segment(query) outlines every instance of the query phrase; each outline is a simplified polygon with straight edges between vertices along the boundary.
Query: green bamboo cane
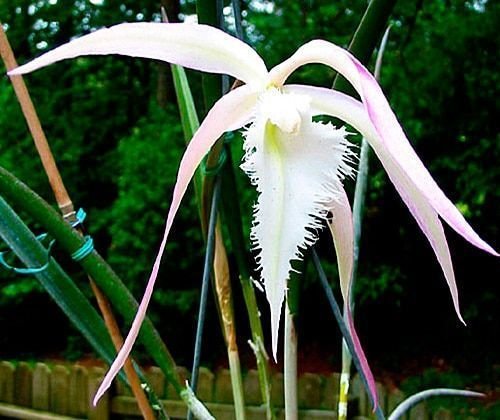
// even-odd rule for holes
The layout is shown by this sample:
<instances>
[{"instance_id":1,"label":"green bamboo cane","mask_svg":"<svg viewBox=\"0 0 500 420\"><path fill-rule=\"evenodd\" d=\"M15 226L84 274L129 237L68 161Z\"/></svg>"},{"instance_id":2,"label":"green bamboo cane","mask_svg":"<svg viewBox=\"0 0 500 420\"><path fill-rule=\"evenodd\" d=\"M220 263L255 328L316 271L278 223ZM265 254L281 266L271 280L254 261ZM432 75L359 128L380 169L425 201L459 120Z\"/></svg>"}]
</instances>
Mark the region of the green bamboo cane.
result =
<instances>
[{"instance_id":1,"label":"green bamboo cane","mask_svg":"<svg viewBox=\"0 0 500 420\"><path fill-rule=\"evenodd\" d=\"M60 247L70 254L81 248L86 240L74 230L51 206L19 180L3 168L0 168L0 194L16 206L21 208L43 227L57 242ZM132 322L138 307L137 302L118 276L100 255L95 250L79 262L87 274L91 276L98 285L106 294L118 313L122 315L126 322ZM201 403L196 399L182 381L176 369L176 364L162 339L150 320L146 318L143 324L138 338L144 345L148 352L163 372L176 391L192 411L199 414L203 409Z\"/></svg>"}]
</instances>

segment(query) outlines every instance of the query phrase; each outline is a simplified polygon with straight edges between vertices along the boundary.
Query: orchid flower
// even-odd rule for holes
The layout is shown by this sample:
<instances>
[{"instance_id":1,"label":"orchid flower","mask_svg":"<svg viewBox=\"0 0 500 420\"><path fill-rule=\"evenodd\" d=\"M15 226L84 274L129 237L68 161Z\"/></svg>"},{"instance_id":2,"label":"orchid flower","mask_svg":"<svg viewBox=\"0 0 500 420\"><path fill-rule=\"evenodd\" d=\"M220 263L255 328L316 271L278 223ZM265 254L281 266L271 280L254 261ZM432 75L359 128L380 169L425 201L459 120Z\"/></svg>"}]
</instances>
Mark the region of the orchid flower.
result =
<instances>
[{"instance_id":1,"label":"orchid flower","mask_svg":"<svg viewBox=\"0 0 500 420\"><path fill-rule=\"evenodd\" d=\"M226 132L244 127L244 161L241 166L259 192L251 234L252 245L258 250L257 262L270 307L273 353L276 359L279 322L292 260L300 259L305 248L315 242L318 230L329 214L334 215L330 225L336 249L343 297L347 306L352 266L352 218L348 200L341 182L354 172L349 165L352 154L346 136L346 129L312 121L313 116L324 115L336 117L353 127L367 139L382 163L395 187L431 244L448 284L456 312L461 321L457 290L450 254L439 216L473 245L494 255L499 254L476 234L458 210L437 185L412 148L378 84L366 68L347 51L327 41L314 40L303 45L291 57L269 71L260 57L251 47L218 29L198 24L127 23L99 30L63 45L12 71L10 75L26 73L61 60L83 55L115 54L156 59L198 70L229 75L245 83L221 97L210 110L189 144L181 161L163 238L139 309L127 338L96 396L96 400L103 394L124 363L137 336L152 294L161 259L174 218L193 174L207 152L218 138ZM288 76L299 67L309 63L320 63L329 66L344 76L354 87L361 101L330 89L301 85L285 85ZM369 378L371 391L375 397L375 386L350 320L351 332Z\"/></svg>"}]
</instances>

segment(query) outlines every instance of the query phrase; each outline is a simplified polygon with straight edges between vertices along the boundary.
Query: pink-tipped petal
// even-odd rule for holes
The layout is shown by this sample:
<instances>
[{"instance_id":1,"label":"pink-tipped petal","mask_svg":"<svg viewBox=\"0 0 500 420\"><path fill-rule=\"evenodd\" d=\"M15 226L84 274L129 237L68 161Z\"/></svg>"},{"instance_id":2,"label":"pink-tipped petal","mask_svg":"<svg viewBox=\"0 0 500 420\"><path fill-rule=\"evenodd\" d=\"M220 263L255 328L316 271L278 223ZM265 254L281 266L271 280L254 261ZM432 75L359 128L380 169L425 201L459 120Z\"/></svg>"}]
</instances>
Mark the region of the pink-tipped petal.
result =
<instances>
[{"instance_id":1,"label":"pink-tipped petal","mask_svg":"<svg viewBox=\"0 0 500 420\"><path fill-rule=\"evenodd\" d=\"M124 23L108 28L101 29L71 41L10 72L9 75L24 74L58 61L84 55L99 55L116 54L160 60L198 70L209 72L227 74L246 83L261 87L267 83L267 69L262 59L250 46L218 29L206 25L175 23L168 24L162 23Z\"/></svg>"},{"instance_id":2,"label":"pink-tipped petal","mask_svg":"<svg viewBox=\"0 0 500 420\"><path fill-rule=\"evenodd\" d=\"M458 233L475 246L498 257L497 252L477 235L458 210L437 185L411 146L376 80L364 66L347 51L326 41L314 40L302 46L290 58L274 68L270 72L271 82L278 86L283 84L289 75L300 66L310 63L320 63L330 66L344 76L353 86L361 97L362 101L379 139L387 153L391 154L396 163L408 176L411 181L440 216Z\"/></svg>"},{"instance_id":3,"label":"pink-tipped petal","mask_svg":"<svg viewBox=\"0 0 500 420\"><path fill-rule=\"evenodd\" d=\"M375 381L372 373L363 350L355 329L351 310L348 302L346 302L346 311L345 311L349 328L355 351L361 364L361 368L366 378L368 383L368 387L372 398L373 404L373 411L377 410L378 404L378 394Z\"/></svg>"},{"instance_id":4,"label":"pink-tipped petal","mask_svg":"<svg viewBox=\"0 0 500 420\"><path fill-rule=\"evenodd\" d=\"M382 163L395 187L429 241L440 264L450 289L455 309L460 320L464 322L459 310L458 295L450 254L442 226L437 213L429 203L427 199L415 185L413 181L395 158L385 146L363 106L360 102L346 95L329 89L293 85L287 87L283 90L298 94L308 94L311 98L311 105L316 113L331 115L342 119L356 129L367 139Z\"/></svg>"},{"instance_id":5,"label":"pink-tipped petal","mask_svg":"<svg viewBox=\"0 0 500 420\"><path fill-rule=\"evenodd\" d=\"M222 97L212 108L189 144L185 152L180 164L171 204L168 214L163 238L150 275L145 292L125 342L105 377L94 398L94 405L106 391L114 378L119 372L130 353L146 314L147 308L153 292L155 282L158 275L161 260L172 224L182 199L198 165L215 141L226 131L230 128L234 128L237 123L247 121L251 113L257 97L254 91L248 86L243 86Z\"/></svg>"},{"instance_id":6,"label":"pink-tipped petal","mask_svg":"<svg viewBox=\"0 0 500 420\"><path fill-rule=\"evenodd\" d=\"M350 289L352 276L354 252L354 234L351 208L346 193L342 190L344 194L339 194L338 199L331 204L332 221L328 223L334 242L337 258L341 289L344 301L346 318L356 353L360 361L363 372L367 379L370 393L374 402L374 411L377 407L378 401L378 397L374 378L361 345L355 329L349 304Z\"/></svg>"},{"instance_id":7,"label":"pink-tipped petal","mask_svg":"<svg viewBox=\"0 0 500 420\"><path fill-rule=\"evenodd\" d=\"M349 201L347 195L343 189L341 189L342 194L339 194L338 199L332 202L330 210L332 217L328 224L334 243L337 259L341 290L343 296L344 302L348 302L350 293L350 287L352 276L354 252L354 236L352 213Z\"/></svg>"},{"instance_id":8,"label":"pink-tipped petal","mask_svg":"<svg viewBox=\"0 0 500 420\"><path fill-rule=\"evenodd\" d=\"M455 310L462 323L466 324L460 312L458 293L450 252L442 225L437 213L420 191L416 189L412 182L404 172L395 163L392 157L383 150L376 151L392 182L403 200L416 220L419 226L429 241L432 247L444 274L452 297Z\"/></svg>"},{"instance_id":9,"label":"pink-tipped petal","mask_svg":"<svg viewBox=\"0 0 500 420\"><path fill-rule=\"evenodd\" d=\"M376 80L357 60L353 58L360 76L360 82L366 108L387 152L395 160L397 164L408 176L411 181L439 215L444 220L458 233L475 246L493 255L500 256L492 247L479 237L456 207L446 196L436 183L415 152L405 135Z\"/></svg>"}]
</instances>

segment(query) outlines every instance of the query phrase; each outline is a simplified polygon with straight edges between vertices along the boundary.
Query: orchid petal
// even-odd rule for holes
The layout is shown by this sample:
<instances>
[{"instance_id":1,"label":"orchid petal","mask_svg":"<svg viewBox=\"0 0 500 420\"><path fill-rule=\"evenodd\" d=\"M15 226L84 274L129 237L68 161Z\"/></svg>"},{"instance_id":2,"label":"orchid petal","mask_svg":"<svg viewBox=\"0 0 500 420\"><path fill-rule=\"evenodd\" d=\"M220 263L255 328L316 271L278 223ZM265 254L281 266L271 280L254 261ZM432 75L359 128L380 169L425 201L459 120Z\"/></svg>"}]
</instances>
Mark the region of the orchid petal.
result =
<instances>
[{"instance_id":1,"label":"orchid petal","mask_svg":"<svg viewBox=\"0 0 500 420\"><path fill-rule=\"evenodd\" d=\"M124 23L108 28L101 29L71 41L10 72L9 75L24 74L58 61L83 55L93 55L116 54L160 60L190 68L207 72L227 74L248 84L263 87L267 82L268 73L265 64L258 54L249 46L243 42L215 28L206 25L196 24L170 23Z\"/></svg>"},{"instance_id":2,"label":"orchid petal","mask_svg":"<svg viewBox=\"0 0 500 420\"><path fill-rule=\"evenodd\" d=\"M456 312L460 320L464 322L459 310L458 293L449 250L442 226L437 213L424 195L415 185L398 161L385 146L367 114L362 104L358 101L344 94L327 89L304 86L287 86L284 91L299 94L308 94L311 98L311 106L315 113L331 115L342 119L360 132L368 141L381 161L395 187L429 241L440 264L448 284Z\"/></svg>"},{"instance_id":3,"label":"orchid petal","mask_svg":"<svg viewBox=\"0 0 500 420\"><path fill-rule=\"evenodd\" d=\"M298 67L310 63L320 63L325 64L340 72L353 86L360 96L370 119L386 152L390 154L416 187L439 215L458 233L475 246L498 257L497 252L477 235L454 205L437 185L411 146L376 80L362 64L347 51L326 41L314 40L304 45L293 55L282 63L271 70L270 74L271 82L278 86L282 85L288 76Z\"/></svg>"},{"instance_id":4,"label":"orchid petal","mask_svg":"<svg viewBox=\"0 0 500 420\"><path fill-rule=\"evenodd\" d=\"M153 292L155 282L158 275L161 260L172 224L182 199L198 165L210 148L222 134L230 129L238 128L248 119L256 100L257 94L248 86L243 86L225 95L214 105L188 145L180 164L171 204L168 214L163 238L148 281L145 292L133 322L129 333L120 351L105 377L94 398L94 405L109 387L112 381L122 367L130 352L137 337L146 314L147 308Z\"/></svg>"},{"instance_id":5,"label":"orchid petal","mask_svg":"<svg viewBox=\"0 0 500 420\"><path fill-rule=\"evenodd\" d=\"M279 323L288 278L292 269L291 260L302 259L302 250L314 243L317 237L316 232L322 226L321 219L325 219L328 211L328 205L343 191L339 181L352 171L345 161L345 157L350 155L345 137L347 133L344 129L336 130L329 124L313 123L309 112L302 114L307 109L300 99L278 93L270 93L275 97L265 101L261 96L260 112L246 133L244 146L245 152L244 162L241 167L249 176L257 188L259 195L255 210L251 238L254 245L259 251L257 260L266 292L266 296L270 305L273 353L276 360ZM274 113L269 113L269 104L275 104L280 101L296 108L289 119L278 119L279 126L273 123Z\"/></svg>"},{"instance_id":6,"label":"orchid petal","mask_svg":"<svg viewBox=\"0 0 500 420\"><path fill-rule=\"evenodd\" d=\"M330 209L333 218L328 222L328 226L331 232L336 252L341 290L343 296L344 302L349 302L350 287L352 276L354 253L354 234L352 213L348 198L344 190L340 187L340 192L336 201L332 202Z\"/></svg>"},{"instance_id":7,"label":"orchid petal","mask_svg":"<svg viewBox=\"0 0 500 420\"><path fill-rule=\"evenodd\" d=\"M349 299L352 276L354 253L354 233L351 206L343 188L336 201L332 202L330 209L333 218L328 223L333 239L336 251L340 282L345 308L346 319L355 350L368 383L368 387L373 398L375 410L378 403L377 391L374 378L368 363L355 329L352 314L349 303Z\"/></svg>"}]
</instances>

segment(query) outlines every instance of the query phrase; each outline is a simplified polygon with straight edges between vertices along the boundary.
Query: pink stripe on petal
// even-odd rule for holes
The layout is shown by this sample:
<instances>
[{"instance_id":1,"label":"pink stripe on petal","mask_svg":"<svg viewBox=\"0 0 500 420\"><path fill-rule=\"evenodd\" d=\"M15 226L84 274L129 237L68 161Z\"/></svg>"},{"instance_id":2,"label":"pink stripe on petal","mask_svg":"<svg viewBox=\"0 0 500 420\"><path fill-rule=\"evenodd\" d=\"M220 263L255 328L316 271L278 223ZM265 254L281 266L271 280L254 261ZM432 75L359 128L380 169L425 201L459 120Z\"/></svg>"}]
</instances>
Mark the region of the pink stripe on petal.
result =
<instances>
[{"instance_id":1,"label":"pink stripe on petal","mask_svg":"<svg viewBox=\"0 0 500 420\"><path fill-rule=\"evenodd\" d=\"M372 398L373 404L373 411L377 410L378 404L378 395L375 381L358 337L354 326L354 322L352 316L352 312L347 301L346 303L346 312L345 310L348 325L356 354L357 355L361 365L361 368L366 378L368 383L368 387Z\"/></svg>"},{"instance_id":2,"label":"pink stripe on petal","mask_svg":"<svg viewBox=\"0 0 500 420\"><path fill-rule=\"evenodd\" d=\"M112 381L119 372L130 353L140 330L141 325L145 317L147 308L152 295L161 260L172 224L182 199L198 165L210 148L221 135L230 128L234 128L239 123L247 121L253 110L257 95L249 86L243 86L229 93L220 99L212 108L189 144L181 161L173 194L172 202L168 214L163 238L150 275L145 292L129 333L121 349L98 390L94 399L94 406L108 388Z\"/></svg>"}]
</instances>

